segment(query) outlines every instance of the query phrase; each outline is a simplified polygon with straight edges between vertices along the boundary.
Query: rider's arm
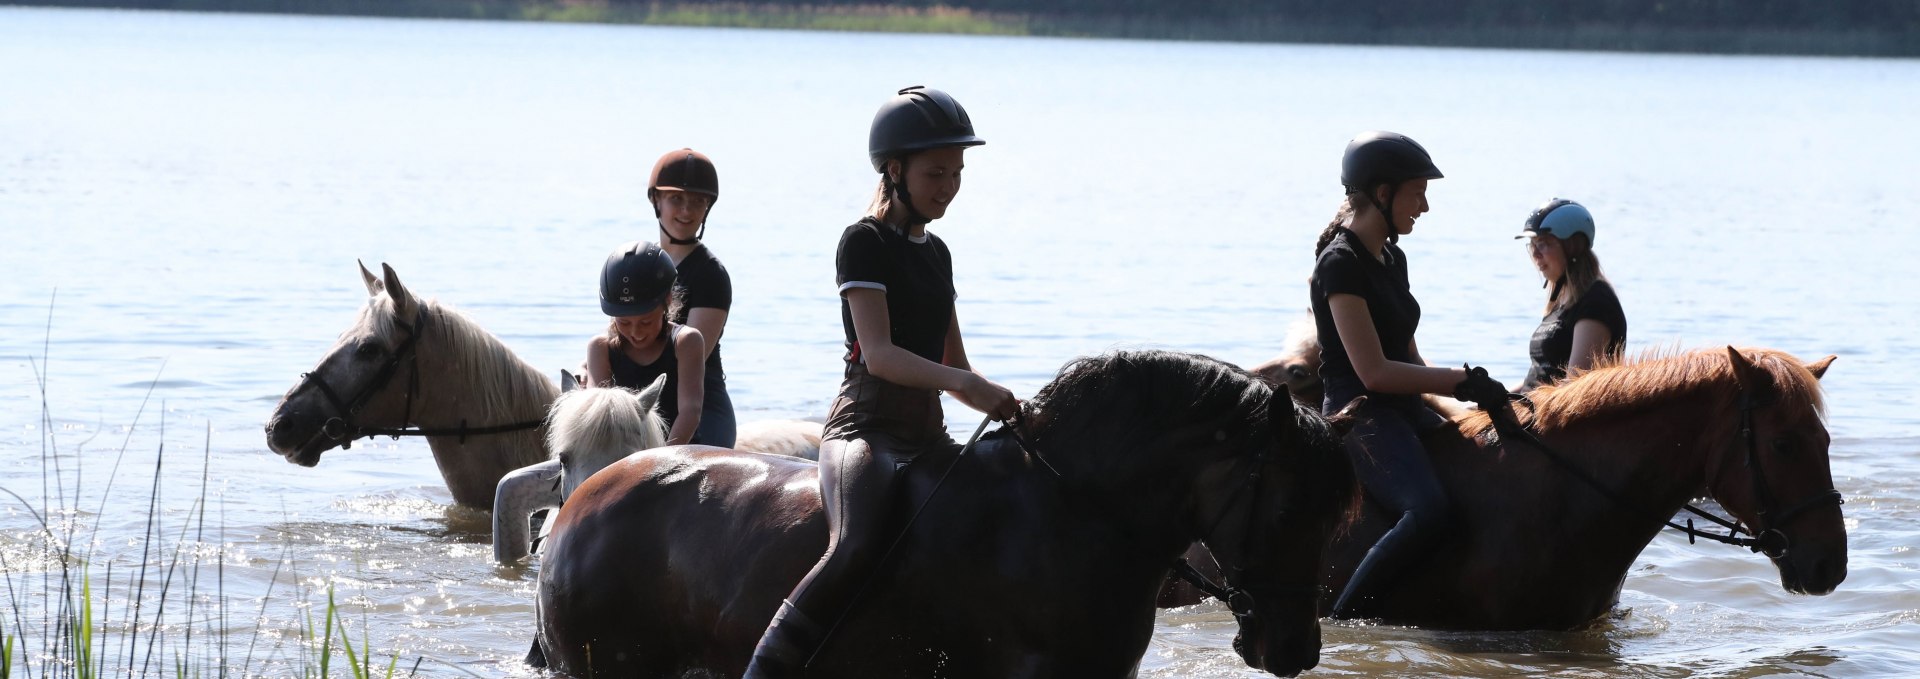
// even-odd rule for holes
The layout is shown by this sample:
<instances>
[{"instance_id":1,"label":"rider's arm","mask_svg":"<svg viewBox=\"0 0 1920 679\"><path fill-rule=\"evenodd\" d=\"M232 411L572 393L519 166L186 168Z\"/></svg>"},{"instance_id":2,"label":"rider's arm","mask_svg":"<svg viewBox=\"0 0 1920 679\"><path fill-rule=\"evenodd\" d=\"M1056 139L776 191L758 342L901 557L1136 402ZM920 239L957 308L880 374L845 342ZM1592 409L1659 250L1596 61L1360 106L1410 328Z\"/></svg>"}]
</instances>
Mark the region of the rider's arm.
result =
<instances>
[{"instance_id":1,"label":"rider's arm","mask_svg":"<svg viewBox=\"0 0 1920 679\"><path fill-rule=\"evenodd\" d=\"M974 403L998 403L1001 399L993 398L995 391L1004 393L1005 400L1011 400L1011 393L971 371L933 362L892 344L890 316L886 306L886 293L878 289L855 287L844 291L853 321L860 352L868 371L875 376L901 386L967 393L960 400L972 407ZM950 325L947 347L952 348L958 340L957 325Z\"/></svg>"},{"instance_id":2,"label":"rider's arm","mask_svg":"<svg viewBox=\"0 0 1920 679\"><path fill-rule=\"evenodd\" d=\"M685 325L697 329L705 340L703 353L701 355L703 359L711 355L719 342L728 318L729 310L709 307L696 307L689 310Z\"/></svg>"},{"instance_id":3,"label":"rider's arm","mask_svg":"<svg viewBox=\"0 0 1920 679\"><path fill-rule=\"evenodd\" d=\"M591 387L608 387L612 386L611 368L608 353L607 337L603 335L597 335L589 340L588 353L586 364L588 381L587 385Z\"/></svg>"},{"instance_id":4,"label":"rider's arm","mask_svg":"<svg viewBox=\"0 0 1920 679\"><path fill-rule=\"evenodd\" d=\"M704 342L699 331L690 327L685 327L673 337L675 356L683 357L678 361L676 378L678 411L666 441L667 445L683 445L689 443L697 431L703 412L704 386L704 361L693 359L703 355Z\"/></svg>"},{"instance_id":5,"label":"rider's arm","mask_svg":"<svg viewBox=\"0 0 1920 679\"><path fill-rule=\"evenodd\" d=\"M1328 303L1338 334L1357 375L1368 390L1382 393L1405 394L1431 393L1450 394L1467 375L1463 369L1430 367L1389 360L1385 357L1365 299L1357 295L1339 293L1328 295Z\"/></svg>"},{"instance_id":6,"label":"rider's arm","mask_svg":"<svg viewBox=\"0 0 1920 679\"><path fill-rule=\"evenodd\" d=\"M1018 400L1013 397L1010 391L1001 388L987 394L989 401L975 401L977 395L962 391L947 391L949 395L974 410L995 415L995 419L1002 420L1012 416L1018 405ZM949 328L944 341L943 363L955 369L965 370L985 379L978 371L971 368L966 352L956 310L950 318Z\"/></svg>"},{"instance_id":7,"label":"rider's arm","mask_svg":"<svg viewBox=\"0 0 1920 679\"><path fill-rule=\"evenodd\" d=\"M1580 320L1575 324L1572 341L1572 347L1567 368L1570 370L1591 368L1606 352L1613 335L1604 322L1590 318Z\"/></svg>"}]
</instances>

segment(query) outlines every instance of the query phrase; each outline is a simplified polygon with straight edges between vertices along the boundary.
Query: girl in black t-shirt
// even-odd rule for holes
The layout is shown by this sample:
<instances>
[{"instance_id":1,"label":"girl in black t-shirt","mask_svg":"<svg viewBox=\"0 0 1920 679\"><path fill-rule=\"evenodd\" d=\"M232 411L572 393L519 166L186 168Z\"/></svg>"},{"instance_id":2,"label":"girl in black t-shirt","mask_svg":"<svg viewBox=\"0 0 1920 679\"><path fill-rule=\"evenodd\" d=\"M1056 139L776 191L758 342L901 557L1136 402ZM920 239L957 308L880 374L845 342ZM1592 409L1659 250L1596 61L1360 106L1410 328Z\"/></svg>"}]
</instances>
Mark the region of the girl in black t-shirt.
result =
<instances>
[{"instance_id":1,"label":"girl in black t-shirt","mask_svg":"<svg viewBox=\"0 0 1920 679\"><path fill-rule=\"evenodd\" d=\"M1010 391L974 371L968 360L955 310L952 256L942 240L925 229L929 222L942 217L958 192L965 148L986 143L975 135L967 113L954 98L938 90L916 87L901 90L875 117L870 134L870 159L882 178L868 216L843 231L836 259L842 321L847 343L844 381L829 413L819 456L821 491L831 534L827 552L783 603L758 645L744 677L797 676L886 547L883 533L893 483L901 464L929 450L955 447L946 432L938 395L944 391L965 405L1002 420L1012 417L1019 404Z\"/></svg>"},{"instance_id":2,"label":"girl in black t-shirt","mask_svg":"<svg viewBox=\"0 0 1920 679\"><path fill-rule=\"evenodd\" d=\"M1368 496L1398 514L1394 526L1368 551L1337 600L1332 615L1342 618L1368 617L1369 608L1388 592L1406 566L1425 554L1442 533L1449 512L1447 500L1419 438L1419 432L1445 423L1418 398L1424 393L1453 394L1465 400L1505 407L1506 389L1482 370L1430 367L1421 356L1414 338L1421 310L1410 289L1406 256L1396 240L1414 230L1416 220L1427 211L1427 181L1443 177L1423 147L1404 135L1370 131L1348 144L1341 169L1347 197L1335 219L1319 237L1310 289L1319 339L1322 345L1323 413L1334 414L1362 395L1367 398L1355 409L1356 425L1345 441Z\"/></svg>"},{"instance_id":3,"label":"girl in black t-shirt","mask_svg":"<svg viewBox=\"0 0 1920 679\"><path fill-rule=\"evenodd\" d=\"M717 169L706 155L685 148L664 154L653 167L647 193L656 215L665 252L671 257L678 270L668 321L697 329L704 340L704 405L697 437L702 444L732 448L736 439L736 422L718 346L728 320L732 293L730 277L725 267L702 242L709 211L718 198Z\"/></svg>"},{"instance_id":4,"label":"girl in black t-shirt","mask_svg":"<svg viewBox=\"0 0 1920 679\"><path fill-rule=\"evenodd\" d=\"M1590 212L1580 203L1555 198L1530 214L1520 238L1527 238L1531 258L1549 285L1545 313L1530 342L1531 367L1521 390L1527 390L1562 379L1569 369L1587 369L1603 358L1617 358L1625 345L1627 325L1623 310L1592 249L1596 226Z\"/></svg>"}]
</instances>

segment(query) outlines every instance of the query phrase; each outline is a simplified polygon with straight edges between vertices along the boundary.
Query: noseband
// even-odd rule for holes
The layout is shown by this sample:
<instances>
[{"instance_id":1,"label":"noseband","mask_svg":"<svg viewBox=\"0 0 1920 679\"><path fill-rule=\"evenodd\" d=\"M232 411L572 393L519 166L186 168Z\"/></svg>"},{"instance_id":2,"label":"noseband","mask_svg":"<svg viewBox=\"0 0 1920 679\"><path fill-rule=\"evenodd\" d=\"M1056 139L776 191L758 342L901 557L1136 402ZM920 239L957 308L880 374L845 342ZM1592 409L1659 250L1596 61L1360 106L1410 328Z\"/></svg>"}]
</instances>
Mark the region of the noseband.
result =
<instances>
[{"instance_id":1,"label":"noseband","mask_svg":"<svg viewBox=\"0 0 1920 679\"><path fill-rule=\"evenodd\" d=\"M350 449L354 440L384 434L395 439L404 436L457 436L462 444L468 435L484 435L532 429L542 425L543 419L484 427L468 428L463 418L457 428L427 428L406 426L411 420L411 406L419 384L416 346L425 311L417 311L413 324L395 319L394 324L405 332L406 336L368 382L346 399L342 399L336 390L315 372L303 373L295 391L313 384L337 413L323 422L315 437L325 436L343 449ZM402 362L408 363L409 375L401 428L369 427L361 425L356 421L358 413L374 395L386 387L398 370Z\"/></svg>"}]
</instances>

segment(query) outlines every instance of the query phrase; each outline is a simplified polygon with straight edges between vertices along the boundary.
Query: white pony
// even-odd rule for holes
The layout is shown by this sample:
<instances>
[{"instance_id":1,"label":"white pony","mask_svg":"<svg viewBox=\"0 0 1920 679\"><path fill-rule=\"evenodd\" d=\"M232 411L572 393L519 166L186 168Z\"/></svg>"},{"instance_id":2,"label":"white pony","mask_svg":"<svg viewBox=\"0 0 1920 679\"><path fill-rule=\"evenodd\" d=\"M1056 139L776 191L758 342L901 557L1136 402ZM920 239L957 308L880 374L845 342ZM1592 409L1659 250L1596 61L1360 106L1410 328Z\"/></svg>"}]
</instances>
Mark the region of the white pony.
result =
<instances>
[{"instance_id":1,"label":"white pony","mask_svg":"<svg viewBox=\"0 0 1920 679\"><path fill-rule=\"evenodd\" d=\"M495 491L493 543L495 561L513 563L531 554L530 518L536 511L557 509L587 477L634 452L666 445L667 425L655 410L667 380L663 374L638 393L624 388L586 388L563 369L561 381L563 393L553 404L546 419L547 445L553 459L513 471L501 479ZM744 425L736 439L736 449L811 459L817 458L822 425L805 420L772 420ZM543 524L539 535L547 533Z\"/></svg>"}]
</instances>

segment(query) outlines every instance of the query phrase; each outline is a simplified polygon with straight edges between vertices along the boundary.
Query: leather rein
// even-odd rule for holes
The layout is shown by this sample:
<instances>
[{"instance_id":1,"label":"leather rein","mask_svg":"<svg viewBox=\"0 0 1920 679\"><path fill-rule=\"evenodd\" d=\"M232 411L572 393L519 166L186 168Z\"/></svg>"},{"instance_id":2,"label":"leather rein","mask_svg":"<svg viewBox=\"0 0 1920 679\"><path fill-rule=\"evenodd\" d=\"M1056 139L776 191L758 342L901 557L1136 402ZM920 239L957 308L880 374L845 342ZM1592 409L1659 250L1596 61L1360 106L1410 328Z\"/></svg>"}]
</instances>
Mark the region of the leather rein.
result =
<instances>
[{"instance_id":1,"label":"leather rein","mask_svg":"<svg viewBox=\"0 0 1920 679\"><path fill-rule=\"evenodd\" d=\"M1682 525L1669 518L1664 520L1665 525L1687 535L1690 544L1695 544L1699 538L1745 548L1773 559L1783 558L1789 551L1792 542L1781 529L1810 510L1845 504L1840 492L1832 488L1814 493L1778 511L1761 461L1752 425L1754 411L1771 403L1773 399L1756 397L1753 391L1743 386L1738 393L1739 433L1745 444L1745 465L1752 470L1753 489L1760 506L1759 521L1765 525L1746 526L1736 519L1723 518L1700 508L1689 502L1682 508L1726 529L1725 535L1696 528L1691 517ZM1509 410L1503 413L1488 412L1496 432L1525 441L1598 493L1624 508L1638 509L1634 504L1611 490L1542 441L1530 428L1520 425ZM1517 399L1532 405L1523 395ZM1752 537L1739 537L1743 533Z\"/></svg>"},{"instance_id":2,"label":"leather rein","mask_svg":"<svg viewBox=\"0 0 1920 679\"><path fill-rule=\"evenodd\" d=\"M468 436L488 435L533 429L543 425L543 419L480 427L469 427L463 418L457 427L416 427L404 426L395 428L363 426L356 421L358 413L376 393L384 389L398 371L402 362L407 362L409 375L402 422L411 422L411 406L420 384L416 346L425 312L420 310L411 324L396 319L394 324L407 333L406 337L370 380L345 400L323 378L312 372L303 373L295 391L310 385L318 389L337 414L327 419L316 434L334 441L341 449L349 449L355 439L384 435L397 439L404 436L432 437L437 436L457 436L460 443L465 443Z\"/></svg>"}]
</instances>

